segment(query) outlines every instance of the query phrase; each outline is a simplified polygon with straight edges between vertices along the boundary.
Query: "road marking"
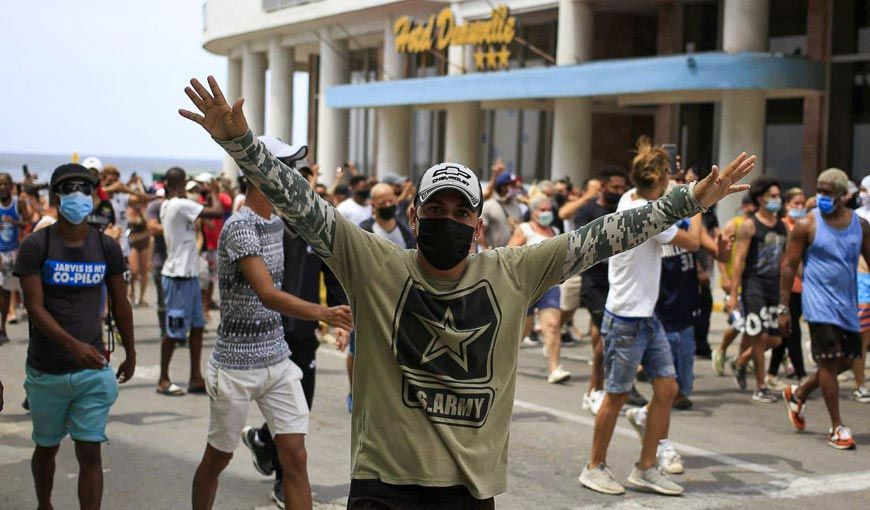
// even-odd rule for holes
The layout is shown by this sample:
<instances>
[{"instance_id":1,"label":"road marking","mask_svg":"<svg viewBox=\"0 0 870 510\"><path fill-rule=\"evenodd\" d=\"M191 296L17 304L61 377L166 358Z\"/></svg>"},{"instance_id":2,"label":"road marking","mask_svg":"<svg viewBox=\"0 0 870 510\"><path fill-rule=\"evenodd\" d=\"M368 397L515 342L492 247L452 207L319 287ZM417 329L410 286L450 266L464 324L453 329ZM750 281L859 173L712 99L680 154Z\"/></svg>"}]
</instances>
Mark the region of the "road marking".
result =
<instances>
[{"instance_id":1,"label":"road marking","mask_svg":"<svg viewBox=\"0 0 870 510\"><path fill-rule=\"evenodd\" d=\"M770 467L742 460L738 458L677 442L672 439L672 443L679 452L709 459L724 465L729 465L740 469L764 474L776 478L787 480L795 479L796 475L782 472ZM585 425L594 428L594 417L580 415L516 399L514 403L515 407L523 408L532 411L545 413L564 420ZM615 433L625 437L630 437L637 440L637 435L634 430L627 427L617 425Z\"/></svg>"},{"instance_id":2,"label":"road marking","mask_svg":"<svg viewBox=\"0 0 870 510\"><path fill-rule=\"evenodd\" d=\"M763 484L725 486L712 490L690 491L680 498L651 496L645 494L637 493L643 500L632 498L607 503L575 507L579 510L630 510L653 509L688 510L729 508L737 505L745 507L752 501L767 501L771 499L795 499L856 492L870 489L870 471L839 474L832 474L815 477L796 477L790 480L778 480ZM767 503L764 507L771 508L780 506Z\"/></svg>"},{"instance_id":3,"label":"road marking","mask_svg":"<svg viewBox=\"0 0 870 510\"><path fill-rule=\"evenodd\" d=\"M132 379L146 379L151 381L156 382L159 377L160 368L159 364L157 365L141 365L137 366Z\"/></svg>"},{"instance_id":4,"label":"road marking","mask_svg":"<svg viewBox=\"0 0 870 510\"><path fill-rule=\"evenodd\" d=\"M785 480L796 480L797 475L783 472L771 467L747 461L712 451L673 441L673 445L681 453L699 457L703 457L723 465L732 466L741 470L763 474L775 478ZM561 419L594 428L594 417L581 415L521 400L515 398L514 406L532 411L545 413ZM637 440L637 436L633 429L617 425L615 433L625 437L630 437ZM331 356L344 358L345 354L339 351L328 349L320 351Z\"/></svg>"}]
</instances>

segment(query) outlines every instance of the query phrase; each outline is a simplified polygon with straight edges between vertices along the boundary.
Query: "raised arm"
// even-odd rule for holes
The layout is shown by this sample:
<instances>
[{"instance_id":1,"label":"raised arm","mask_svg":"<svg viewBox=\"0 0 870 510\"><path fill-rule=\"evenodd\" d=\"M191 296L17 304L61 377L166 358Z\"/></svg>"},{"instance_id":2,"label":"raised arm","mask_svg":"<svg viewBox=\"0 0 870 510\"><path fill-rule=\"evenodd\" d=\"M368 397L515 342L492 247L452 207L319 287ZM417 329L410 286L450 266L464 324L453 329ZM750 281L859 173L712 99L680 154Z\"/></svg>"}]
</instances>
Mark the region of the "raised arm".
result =
<instances>
[{"instance_id":1,"label":"raised arm","mask_svg":"<svg viewBox=\"0 0 870 510\"><path fill-rule=\"evenodd\" d=\"M579 273L598 262L613 255L629 250L664 230L682 218L690 217L715 203L725 196L748 189L748 185L734 185L752 170L756 157L742 153L721 172L714 166L708 177L699 182L678 187L660 198L641 207L611 214L598 219L569 234L568 252L563 265L562 274L563 280Z\"/></svg>"},{"instance_id":2,"label":"raised arm","mask_svg":"<svg viewBox=\"0 0 870 510\"><path fill-rule=\"evenodd\" d=\"M243 170L247 179L262 192L275 207L278 214L287 220L294 230L299 233L319 256L328 257L332 255L336 232L336 211L313 191L304 177L295 170L285 165L267 151L248 128L242 109L243 99L239 99L230 108L214 77L208 76L211 93L196 79L191 80L191 87L184 88L186 93L202 115L186 110L178 110L181 115L201 125L234 159Z\"/></svg>"},{"instance_id":3,"label":"raised arm","mask_svg":"<svg viewBox=\"0 0 870 510\"><path fill-rule=\"evenodd\" d=\"M736 309L744 271L746 258L748 254L752 238L755 234L755 227L753 221L748 219L740 225L737 231L734 247L734 256L731 268L731 287L729 293L729 298L726 305L726 312L730 312Z\"/></svg>"}]
</instances>

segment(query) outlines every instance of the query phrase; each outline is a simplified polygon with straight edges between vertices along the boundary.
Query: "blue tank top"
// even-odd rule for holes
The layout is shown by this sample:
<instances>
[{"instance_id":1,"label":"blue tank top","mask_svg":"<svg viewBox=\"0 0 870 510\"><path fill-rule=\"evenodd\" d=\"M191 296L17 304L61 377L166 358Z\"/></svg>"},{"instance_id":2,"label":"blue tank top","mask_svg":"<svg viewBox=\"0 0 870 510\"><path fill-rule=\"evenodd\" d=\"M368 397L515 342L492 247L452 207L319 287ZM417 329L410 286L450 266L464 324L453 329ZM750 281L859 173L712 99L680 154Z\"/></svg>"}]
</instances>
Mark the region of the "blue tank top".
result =
<instances>
[{"instance_id":1,"label":"blue tank top","mask_svg":"<svg viewBox=\"0 0 870 510\"><path fill-rule=\"evenodd\" d=\"M12 224L0 221L0 252L5 252L18 249L19 245L19 229L17 225ZM4 207L0 203L0 218L7 215L16 221L20 221L20 217L17 205L17 197L13 196L9 207Z\"/></svg>"},{"instance_id":2,"label":"blue tank top","mask_svg":"<svg viewBox=\"0 0 870 510\"><path fill-rule=\"evenodd\" d=\"M863 236L859 217L853 213L851 222L846 229L834 229L827 224L818 209L815 209L816 231L813 242L804 254L803 292L802 296L803 314L807 322L831 324L851 332L859 332L859 325L857 307L857 265L861 252Z\"/></svg>"},{"instance_id":3,"label":"blue tank top","mask_svg":"<svg viewBox=\"0 0 870 510\"><path fill-rule=\"evenodd\" d=\"M659 296L655 310L656 315L662 323L666 332L672 332L681 331L693 325L700 312L700 295L695 258L695 254L672 244L661 245L662 265Z\"/></svg>"}]
</instances>

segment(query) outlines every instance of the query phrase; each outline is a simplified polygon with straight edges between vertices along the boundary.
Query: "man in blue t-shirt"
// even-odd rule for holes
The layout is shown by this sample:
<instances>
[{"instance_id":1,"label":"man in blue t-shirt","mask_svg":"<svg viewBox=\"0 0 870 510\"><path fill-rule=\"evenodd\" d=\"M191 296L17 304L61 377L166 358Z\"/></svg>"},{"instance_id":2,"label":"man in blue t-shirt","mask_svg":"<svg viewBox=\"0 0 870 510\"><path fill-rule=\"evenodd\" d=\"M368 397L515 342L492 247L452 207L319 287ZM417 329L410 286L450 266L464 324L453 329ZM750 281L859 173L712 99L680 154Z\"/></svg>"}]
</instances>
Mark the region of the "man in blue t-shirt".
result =
<instances>
[{"instance_id":1,"label":"man in blue t-shirt","mask_svg":"<svg viewBox=\"0 0 870 510\"><path fill-rule=\"evenodd\" d=\"M19 277L30 324L25 386L33 426L32 439L36 445L32 461L32 469L39 508L52 508L51 499L55 459L61 441L68 433L73 439L80 470L78 476L78 494L81 508L99 508L102 496L103 476L101 461L101 443L107 440L105 431L108 413L118 394L116 378L122 383L131 380L135 367L134 333L131 307L128 300L125 278L126 266L119 245L86 223L86 219L93 209L92 197L97 183L84 166L66 163L55 170L50 180L51 202L59 212L58 223L25 238L13 273ZM100 301L104 283L108 289L112 313L123 340L126 356L116 375L108 365L109 352L103 343Z\"/></svg>"}]
</instances>

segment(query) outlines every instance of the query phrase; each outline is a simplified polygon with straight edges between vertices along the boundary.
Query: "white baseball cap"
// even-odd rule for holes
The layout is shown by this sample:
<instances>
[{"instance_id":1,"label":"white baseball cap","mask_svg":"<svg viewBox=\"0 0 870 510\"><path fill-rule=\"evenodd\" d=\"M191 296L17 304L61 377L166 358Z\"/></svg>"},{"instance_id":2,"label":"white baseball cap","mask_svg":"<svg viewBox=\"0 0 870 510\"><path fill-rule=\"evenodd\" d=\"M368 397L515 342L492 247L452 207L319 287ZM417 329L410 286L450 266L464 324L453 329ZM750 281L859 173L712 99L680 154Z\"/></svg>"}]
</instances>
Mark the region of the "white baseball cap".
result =
<instances>
[{"instance_id":1,"label":"white baseball cap","mask_svg":"<svg viewBox=\"0 0 870 510\"><path fill-rule=\"evenodd\" d=\"M104 166L103 162L98 158L93 156L87 158L82 162L82 166L89 169L94 169L101 173L103 172Z\"/></svg>"},{"instance_id":2,"label":"white baseball cap","mask_svg":"<svg viewBox=\"0 0 870 510\"><path fill-rule=\"evenodd\" d=\"M188 180L185 187L186 191L191 191L197 187L199 183L197 181L193 180Z\"/></svg>"},{"instance_id":3,"label":"white baseball cap","mask_svg":"<svg viewBox=\"0 0 870 510\"><path fill-rule=\"evenodd\" d=\"M482 189L479 181L474 172L467 167L458 163L444 162L431 167L424 172L419 185L416 198L418 205L422 205L439 191L445 189L454 189L460 192L478 213L482 210Z\"/></svg>"},{"instance_id":4,"label":"white baseball cap","mask_svg":"<svg viewBox=\"0 0 870 510\"><path fill-rule=\"evenodd\" d=\"M192 179L197 182L206 184L211 182L214 178L214 176L210 173L206 172L202 172L198 174Z\"/></svg>"},{"instance_id":5,"label":"white baseball cap","mask_svg":"<svg viewBox=\"0 0 870 510\"><path fill-rule=\"evenodd\" d=\"M289 158L293 162L303 159L307 156L308 150L308 146L295 146L288 144L279 138L267 135L257 137L265 146L270 153L277 158Z\"/></svg>"}]
</instances>

